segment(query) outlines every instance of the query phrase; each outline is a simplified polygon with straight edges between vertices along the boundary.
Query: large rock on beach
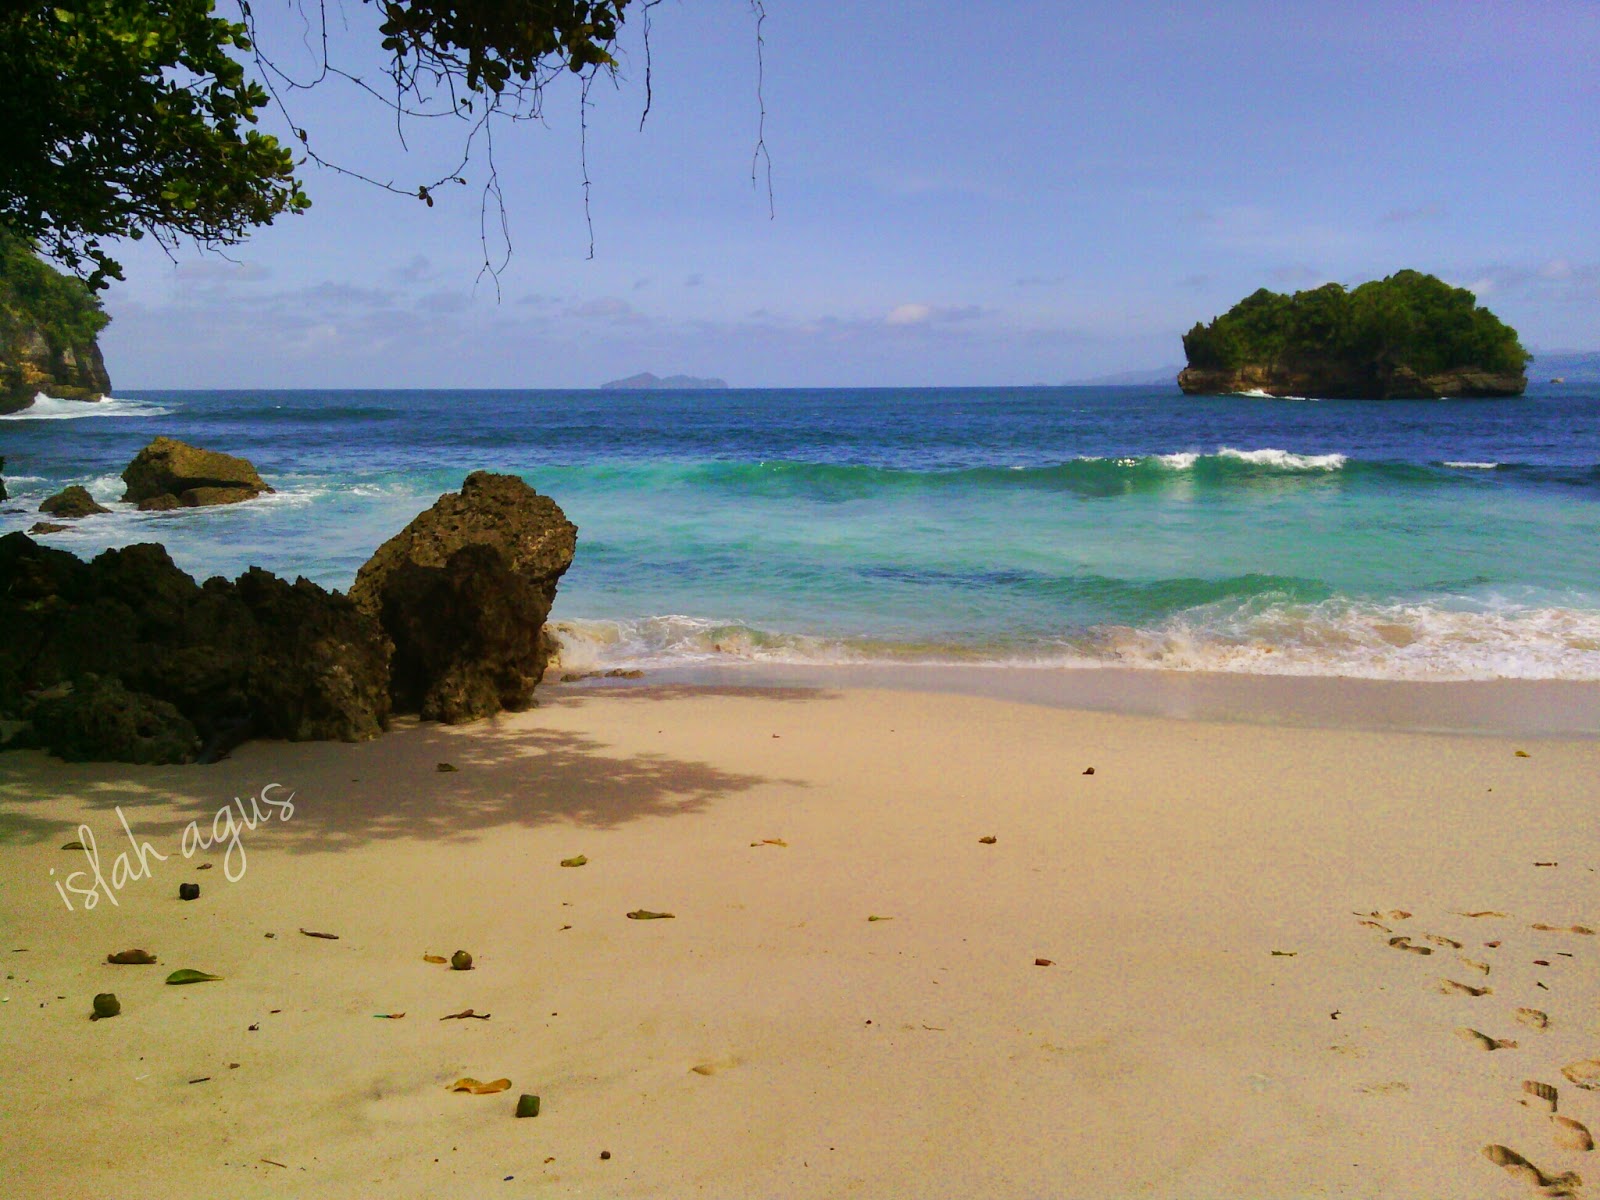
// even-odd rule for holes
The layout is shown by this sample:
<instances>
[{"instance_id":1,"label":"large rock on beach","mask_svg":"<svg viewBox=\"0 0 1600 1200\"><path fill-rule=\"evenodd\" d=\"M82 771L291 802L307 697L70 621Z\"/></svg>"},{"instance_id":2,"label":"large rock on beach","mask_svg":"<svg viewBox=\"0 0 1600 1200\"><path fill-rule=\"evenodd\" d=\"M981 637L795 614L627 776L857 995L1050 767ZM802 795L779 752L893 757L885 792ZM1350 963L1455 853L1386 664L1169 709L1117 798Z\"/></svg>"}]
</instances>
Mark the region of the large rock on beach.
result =
<instances>
[{"instance_id":1,"label":"large rock on beach","mask_svg":"<svg viewBox=\"0 0 1600 1200\"><path fill-rule=\"evenodd\" d=\"M201 739L193 724L172 704L144 693L130 692L118 679L87 675L76 687L60 690L39 700L32 717L36 739L57 757L69 762L110 760L143 764L172 764L192 761L201 750Z\"/></svg>"},{"instance_id":2,"label":"large rock on beach","mask_svg":"<svg viewBox=\"0 0 1600 1200\"><path fill-rule=\"evenodd\" d=\"M374 621L343 594L329 592L303 578L292 584L257 567L239 577L234 588L253 618L260 641L248 670L247 686L256 734L290 740L366 740L386 730L390 711L389 675L392 645Z\"/></svg>"},{"instance_id":3,"label":"large rock on beach","mask_svg":"<svg viewBox=\"0 0 1600 1200\"><path fill-rule=\"evenodd\" d=\"M106 513L110 510L98 504L84 486L72 485L41 502L39 511L51 516L68 519L75 519L94 514Z\"/></svg>"},{"instance_id":4,"label":"large rock on beach","mask_svg":"<svg viewBox=\"0 0 1600 1200\"><path fill-rule=\"evenodd\" d=\"M454 724L528 706L549 657L549 642L543 633L559 579L573 561L577 530L557 505L514 476L477 471L467 477L460 492L447 494L381 547L361 569L349 594L357 606L378 620L395 645L390 680L394 709Z\"/></svg>"},{"instance_id":5,"label":"large rock on beach","mask_svg":"<svg viewBox=\"0 0 1600 1200\"><path fill-rule=\"evenodd\" d=\"M377 624L346 597L301 579L292 584L257 570L233 582L216 577L200 584L177 567L160 545L144 544L106 551L88 563L15 532L0 542L0 717L32 721L36 743L62 756L123 761L181 761L219 751L251 734L298 740L361 740L387 727L390 643ZM112 721L109 714L127 696L129 721Z\"/></svg>"},{"instance_id":6,"label":"large rock on beach","mask_svg":"<svg viewBox=\"0 0 1600 1200\"><path fill-rule=\"evenodd\" d=\"M245 459L219 452L197 448L167 437L158 437L142 450L121 474L127 486L122 500L136 504L142 509L153 510L235 503L274 491L260 477L253 465Z\"/></svg>"}]
</instances>

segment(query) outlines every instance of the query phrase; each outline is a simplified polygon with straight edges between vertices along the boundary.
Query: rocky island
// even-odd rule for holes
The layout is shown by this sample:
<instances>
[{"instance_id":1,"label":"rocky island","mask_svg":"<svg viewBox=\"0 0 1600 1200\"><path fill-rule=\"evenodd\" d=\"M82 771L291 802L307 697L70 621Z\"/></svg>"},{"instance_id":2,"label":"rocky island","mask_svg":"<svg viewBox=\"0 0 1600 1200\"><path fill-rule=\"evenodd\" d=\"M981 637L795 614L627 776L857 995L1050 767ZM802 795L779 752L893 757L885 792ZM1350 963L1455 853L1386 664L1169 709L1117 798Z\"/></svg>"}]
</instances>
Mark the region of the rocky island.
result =
<instances>
[{"instance_id":1,"label":"rocky island","mask_svg":"<svg viewBox=\"0 0 1600 1200\"><path fill-rule=\"evenodd\" d=\"M729 386L724 379L710 377L706 378L683 375L660 377L648 371L624 378L610 381L600 385L600 390L722 390Z\"/></svg>"},{"instance_id":2,"label":"rocky island","mask_svg":"<svg viewBox=\"0 0 1600 1200\"><path fill-rule=\"evenodd\" d=\"M1257 391L1272 395L1376 399L1516 396L1526 389L1525 367L1531 358L1512 329L1478 303L1473 293L1411 269L1347 290L1337 282L1287 296L1261 288L1207 325L1197 323L1182 339L1188 364L1176 381L1187 395L1210 395Z\"/></svg>"},{"instance_id":3,"label":"rocky island","mask_svg":"<svg viewBox=\"0 0 1600 1200\"><path fill-rule=\"evenodd\" d=\"M82 281L54 270L35 256L28 244L0 230L0 415L26 409L41 391L56 398L92 401L101 399L110 391L110 381L95 337L108 321L96 297Z\"/></svg>"}]
</instances>

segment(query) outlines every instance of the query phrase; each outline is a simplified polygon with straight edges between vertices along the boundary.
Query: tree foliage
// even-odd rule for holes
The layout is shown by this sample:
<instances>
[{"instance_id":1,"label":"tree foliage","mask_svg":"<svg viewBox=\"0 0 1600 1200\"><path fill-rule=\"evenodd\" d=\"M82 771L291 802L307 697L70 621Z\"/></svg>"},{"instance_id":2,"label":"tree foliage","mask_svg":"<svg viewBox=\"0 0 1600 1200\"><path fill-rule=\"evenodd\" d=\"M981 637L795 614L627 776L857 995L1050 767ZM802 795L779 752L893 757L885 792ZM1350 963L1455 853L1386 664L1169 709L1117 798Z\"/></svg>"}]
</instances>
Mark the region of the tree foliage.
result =
<instances>
[{"instance_id":1,"label":"tree foliage","mask_svg":"<svg viewBox=\"0 0 1600 1200\"><path fill-rule=\"evenodd\" d=\"M260 84L247 79L238 55L250 49L244 26L214 16L210 0L57 0L53 3L7 4L0 12L0 110L6 115L0 134L0 223L76 271L88 266L92 287L121 274L104 247L107 239L153 235L167 244L187 237L207 246L234 244L251 228L307 206L288 148L253 127L267 96Z\"/></svg>"},{"instance_id":2,"label":"tree foliage","mask_svg":"<svg viewBox=\"0 0 1600 1200\"><path fill-rule=\"evenodd\" d=\"M251 229L310 206L296 173L295 150L320 163L307 130L296 127L289 146L256 127L261 110L273 103L293 122L287 96L320 81L294 79L256 48L251 0L228 0L236 20L216 15L212 0L5 0L0 15L0 226L87 277L93 288L122 275L105 244L116 239L152 236L169 248L188 239L210 248L238 244ZM399 115L460 117L472 122L468 145L494 114L537 116L539 91L561 70L585 76L613 67L612 49L629 0L360 0L374 11L390 77L381 90L327 61L325 0L299 0L316 11L325 38L321 77L339 73L388 102ZM432 204L429 185L412 192ZM449 104L428 107L441 94Z\"/></svg>"},{"instance_id":3,"label":"tree foliage","mask_svg":"<svg viewBox=\"0 0 1600 1200\"><path fill-rule=\"evenodd\" d=\"M1290 296L1259 289L1207 325L1197 323L1182 340L1191 367L1229 369L1256 364L1287 368L1340 364L1381 374L1403 367L1424 375L1466 366L1492 372L1521 372L1531 357L1519 342L1517 332L1478 304L1473 293L1414 270L1404 270L1382 280L1365 283L1350 291L1334 282Z\"/></svg>"}]
</instances>

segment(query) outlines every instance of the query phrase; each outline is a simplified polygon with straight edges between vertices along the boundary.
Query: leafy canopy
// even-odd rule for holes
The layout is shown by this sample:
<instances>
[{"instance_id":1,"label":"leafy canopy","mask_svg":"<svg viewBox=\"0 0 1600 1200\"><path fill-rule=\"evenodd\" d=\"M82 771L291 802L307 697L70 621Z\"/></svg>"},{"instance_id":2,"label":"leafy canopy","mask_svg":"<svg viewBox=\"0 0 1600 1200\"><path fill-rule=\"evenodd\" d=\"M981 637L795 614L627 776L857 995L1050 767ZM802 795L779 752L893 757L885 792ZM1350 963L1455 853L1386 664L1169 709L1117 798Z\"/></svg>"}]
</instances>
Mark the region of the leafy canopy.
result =
<instances>
[{"instance_id":1,"label":"leafy canopy","mask_svg":"<svg viewBox=\"0 0 1600 1200\"><path fill-rule=\"evenodd\" d=\"M1515 331L1478 304L1473 293L1414 270L1403 270L1382 280L1365 283L1350 291L1335 282L1288 296L1261 288L1207 325L1197 323L1182 339L1191 367L1231 369L1257 364L1292 368L1336 363L1383 373L1402 366L1424 375L1461 367L1518 374L1530 359Z\"/></svg>"},{"instance_id":2,"label":"leafy canopy","mask_svg":"<svg viewBox=\"0 0 1600 1200\"><path fill-rule=\"evenodd\" d=\"M211 0L7 0L0 13L0 226L87 277L96 289L122 273L105 248L109 240L152 236L169 248L188 238L208 248L238 244L252 228L309 208L291 148L257 129L259 111L293 87L253 45L251 0L232 0L237 21L217 16ZM405 98L439 90L452 96L451 111L473 113L472 94L486 97L475 121L509 100L524 102L561 66L578 74L613 66L611 52L627 0L364 0L376 9L397 111L405 111Z\"/></svg>"}]
</instances>

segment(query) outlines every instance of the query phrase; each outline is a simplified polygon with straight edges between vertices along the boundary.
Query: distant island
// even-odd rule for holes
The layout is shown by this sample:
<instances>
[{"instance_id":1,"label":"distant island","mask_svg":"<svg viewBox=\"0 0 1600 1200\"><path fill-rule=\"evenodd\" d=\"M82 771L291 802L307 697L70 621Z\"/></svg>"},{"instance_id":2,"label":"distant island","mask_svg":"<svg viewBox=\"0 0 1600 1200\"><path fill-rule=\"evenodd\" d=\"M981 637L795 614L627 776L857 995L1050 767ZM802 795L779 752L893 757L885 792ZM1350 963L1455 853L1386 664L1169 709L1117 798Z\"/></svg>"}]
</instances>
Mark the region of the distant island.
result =
<instances>
[{"instance_id":1,"label":"distant island","mask_svg":"<svg viewBox=\"0 0 1600 1200\"><path fill-rule=\"evenodd\" d=\"M1188 363L1177 382L1186 394L1262 393L1330 398L1421 398L1515 396L1525 392L1528 355L1515 331L1477 303L1474 294L1412 269L1348 290L1336 282L1288 296L1261 288L1208 325L1196 324L1182 339Z\"/></svg>"},{"instance_id":2,"label":"distant island","mask_svg":"<svg viewBox=\"0 0 1600 1200\"><path fill-rule=\"evenodd\" d=\"M650 372L643 372L635 375L601 384L599 390L709 390L726 389L730 387L725 380L718 378L703 378L685 375L675 375L660 377Z\"/></svg>"}]
</instances>

